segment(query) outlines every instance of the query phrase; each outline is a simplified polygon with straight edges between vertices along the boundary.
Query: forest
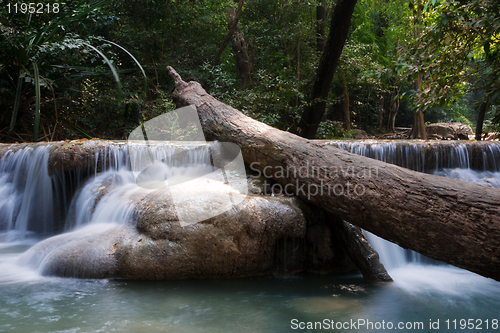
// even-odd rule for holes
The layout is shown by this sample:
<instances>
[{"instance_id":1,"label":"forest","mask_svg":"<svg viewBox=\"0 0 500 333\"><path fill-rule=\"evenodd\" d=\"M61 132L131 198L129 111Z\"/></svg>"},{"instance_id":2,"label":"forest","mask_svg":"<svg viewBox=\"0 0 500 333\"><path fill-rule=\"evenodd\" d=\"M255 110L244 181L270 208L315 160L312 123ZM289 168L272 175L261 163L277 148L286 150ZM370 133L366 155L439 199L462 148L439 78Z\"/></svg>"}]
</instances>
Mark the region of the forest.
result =
<instances>
[{"instance_id":1,"label":"forest","mask_svg":"<svg viewBox=\"0 0 500 333\"><path fill-rule=\"evenodd\" d=\"M398 128L412 128L410 138L425 138L424 124L440 122L458 122L475 127L477 140L486 132L500 132L500 2L480 0L340 0L332 1L270 0L224 1L200 0L181 1L171 0L75 1L59 2L50 0L25 3L0 0L0 142L50 141L82 138L125 139L132 130L142 123L175 108L172 98L174 83L168 74L167 66L173 66L186 81L197 81L215 98L266 124L310 138L328 139L352 137L356 129L363 130L369 134L392 133Z\"/></svg>"}]
</instances>

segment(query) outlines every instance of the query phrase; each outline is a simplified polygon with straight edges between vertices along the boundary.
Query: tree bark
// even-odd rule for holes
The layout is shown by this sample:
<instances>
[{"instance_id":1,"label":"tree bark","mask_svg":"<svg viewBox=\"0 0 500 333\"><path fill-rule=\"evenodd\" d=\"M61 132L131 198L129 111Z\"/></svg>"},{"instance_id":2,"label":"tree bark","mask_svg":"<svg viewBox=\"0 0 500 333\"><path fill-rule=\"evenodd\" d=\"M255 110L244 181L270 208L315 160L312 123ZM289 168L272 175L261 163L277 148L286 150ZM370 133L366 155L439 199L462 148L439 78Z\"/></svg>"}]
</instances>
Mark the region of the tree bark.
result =
<instances>
[{"instance_id":1,"label":"tree bark","mask_svg":"<svg viewBox=\"0 0 500 333\"><path fill-rule=\"evenodd\" d=\"M306 138L314 138L318 127L323 117L326 107L326 100L328 96L334 74L339 62L343 47L347 38L351 19L357 0L338 0L333 12L331 21L330 30L325 46L324 52L322 53L311 93L309 97L309 102L303 113L298 126L295 130L296 133Z\"/></svg>"},{"instance_id":2,"label":"tree bark","mask_svg":"<svg viewBox=\"0 0 500 333\"><path fill-rule=\"evenodd\" d=\"M340 237L343 247L351 259L361 271L365 280L375 283L384 282L389 282L393 281L392 279L379 259L379 255L368 242L361 229L347 222L340 220L334 216L330 216L335 229Z\"/></svg>"},{"instance_id":3,"label":"tree bark","mask_svg":"<svg viewBox=\"0 0 500 333\"><path fill-rule=\"evenodd\" d=\"M217 65L224 50L228 45L231 40L231 38L236 28L238 23L239 17L241 14L242 9L244 1L245 0L239 0L238 3L238 7L236 13L235 19L232 26L230 24L230 28L227 35L225 39L221 45L217 54L214 61L214 65Z\"/></svg>"},{"instance_id":4,"label":"tree bark","mask_svg":"<svg viewBox=\"0 0 500 333\"><path fill-rule=\"evenodd\" d=\"M418 106L416 112L414 116L414 122L412 130L410 137L412 139L422 139L426 140L427 136L426 132L423 112L420 110L420 106ZM417 41L421 34L421 31L418 25L420 22L422 14L422 9L421 0L417 0L416 7L416 25L417 27L415 33ZM417 106L420 105L421 99L421 95L423 79L423 73L420 72L415 83L415 89L417 97Z\"/></svg>"},{"instance_id":5,"label":"tree bark","mask_svg":"<svg viewBox=\"0 0 500 333\"><path fill-rule=\"evenodd\" d=\"M351 130L350 119L349 105L350 105L348 88L345 76L344 72L342 84L343 92L343 112L344 126L345 130L349 131Z\"/></svg>"},{"instance_id":6,"label":"tree bark","mask_svg":"<svg viewBox=\"0 0 500 333\"><path fill-rule=\"evenodd\" d=\"M396 89L391 92L388 110L386 129L387 132L393 133L394 131L395 123L395 119L398 112L399 106L399 100L398 95Z\"/></svg>"},{"instance_id":7,"label":"tree bark","mask_svg":"<svg viewBox=\"0 0 500 333\"><path fill-rule=\"evenodd\" d=\"M212 97L196 81L184 82L172 68L168 67L176 85L173 97L178 106L196 105L206 138L239 144L244 159L252 169L262 172L280 184L286 193L292 192L299 197L353 224L388 240L428 256L500 281L500 190L452 179L417 172L346 152L325 143L308 140L263 124L220 102Z\"/></svg>"},{"instance_id":8,"label":"tree bark","mask_svg":"<svg viewBox=\"0 0 500 333\"><path fill-rule=\"evenodd\" d=\"M414 121L412 130L410 136L411 139L422 139L426 140L427 136L426 132L423 112L419 108L414 115ZM420 93L421 95L423 73L419 73L417 79L415 83L415 88L417 96L417 104L420 104L421 98Z\"/></svg>"},{"instance_id":9,"label":"tree bark","mask_svg":"<svg viewBox=\"0 0 500 333\"><path fill-rule=\"evenodd\" d=\"M324 0L323 0L321 4L316 7L316 16L317 24L316 28L317 44L317 49L318 53L322 53L324 51L325 41L325 37L326 15L326 5Z\"/></svg>"},{"instance_id":10,"label":"tree bark","mask_svg":"<svg viewBox=\"0 0 500 333\"><path fill-rule=\"evenodd\" d=\"M235 26L231 40L231 45L236 57L236 63L240 78L240 88L246 89L250 87L252 83L251 72L251 65L250 58L248 54L247 44L245 40L243 35L240 30L237 18L237 14L233 8L228 8L227 13L230 28L230 30L232 26Z\"/></svg>"},{"instance_id":11,"label":"tree bark","mask_svg":"<svg viewBox=\"0 0 500 333\"><path fill-rule=\"evenodd\" d=\"M487 109L488 103L487 101L483 101L480 106L477 120L476 127L475 139L479 141L481 141L482 137L483 125L485 114Z\"/></svg>"},{"instance_id":12,"label":"tree bark","mask_svg":"<svg viewBox=\"0 0 500 333\"><path fill-rule=\"evenodd\" d=\"M418 110L414 115L414 122L411 134L410 133L410 138L413 139L421 139L426 140L427 138L426 130L424 120L424 116L422 111Z\"/></svg>"},{"instance_id":13,"label":"tree bark","mask_svg":"<svg viewBox=\"0 0 500 333\"><path fill-rule=\"evenodd\" d=\"M380 98L380 103L378 109L377 125L378 129L382 132L384 132L385 129L383 125L384 123L384 116L385 112L384 107L385 101L385 97L383 94Z\"/></svg>"}]
</instances>

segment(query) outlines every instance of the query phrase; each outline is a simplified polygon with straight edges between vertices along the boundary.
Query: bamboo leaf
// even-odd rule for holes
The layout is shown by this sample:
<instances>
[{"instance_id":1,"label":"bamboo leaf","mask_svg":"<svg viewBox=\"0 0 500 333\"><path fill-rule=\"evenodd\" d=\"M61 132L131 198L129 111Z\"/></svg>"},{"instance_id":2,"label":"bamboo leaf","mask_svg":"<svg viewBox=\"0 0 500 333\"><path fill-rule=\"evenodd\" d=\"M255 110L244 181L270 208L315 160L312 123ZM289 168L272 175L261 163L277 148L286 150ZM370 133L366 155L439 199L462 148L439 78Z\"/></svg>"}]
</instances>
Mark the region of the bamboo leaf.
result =
<instances>
[{"instance_id":1,"label":"bamboo leaf","mask_svg":"<svg viewBox=\"0 0 500 333\"><path fill-rule=\"evenodd\" d=\"M144 77L144 92L146 95L147 91L147 77L145 72L139 61L127 50L121 46L111 41L103 39L103 41L114 45L121 49L129 55L134 61L140 69Z\"/></svg>"},{"instance_id":2,"label":"bamboo leaf","mask_svg":"<svg viewBox=\"0 0 500 333\"><path fill-rule=\"evenodd\" d=\"M73 124L69 121L65 119L62 119L62 121L66 123L85 136L86 138L90 139L94 138L92 136L87 133L77 126Z\"/></svg>"},{"instance_id":3,"label":"bamboo leaf","mask_svg":"<svg viewBox=\"0 0 500 333\"><path fill-rule=\"evenodd\" d=\"M12 132L14 128L17 118L18 110L19 110L22 87L23 76L20 72L18 79L17 87L16 90L15 101L12 116L10 125L7 137L7 141L9 139Z\"/></svg>"},{"instance_id":4,"label":"bamboo leaf","mask_svg":"<svg viewBox=\"0 0 500 333\"><path fill-rule=\"evenodd\" d=\"M38 140L39 121L40 119L40 86L39 73L37 64L33 61L34 76L34 80L36 96L35 118L35 122L33 134L33 142L37 142Z\"/></svg>"},{"instance_id":5,"label":"bamboo leaf","mask_svg":"<svg viewBox=\"0 0 500 333\"><path fill-rule=\"evenodd\" d=\"M93 46L87 43L82 43L98 53L104 60L111 70L115 79L117 86L118 98L118 102L121 103L122 99L122 95L121 83L117 72L115 68L109 59L99 50Z\"/></svg>"}]
</instances>

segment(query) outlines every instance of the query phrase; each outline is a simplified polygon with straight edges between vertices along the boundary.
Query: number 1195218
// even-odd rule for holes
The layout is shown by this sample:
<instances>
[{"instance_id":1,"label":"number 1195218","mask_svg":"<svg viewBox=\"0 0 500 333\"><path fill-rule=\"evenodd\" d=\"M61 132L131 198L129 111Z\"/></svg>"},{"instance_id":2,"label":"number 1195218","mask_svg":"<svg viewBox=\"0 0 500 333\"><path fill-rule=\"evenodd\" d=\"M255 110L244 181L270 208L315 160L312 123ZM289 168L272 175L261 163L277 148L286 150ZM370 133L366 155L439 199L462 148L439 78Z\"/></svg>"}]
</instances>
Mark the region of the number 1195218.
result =
<instances>
[{"instance_id":1,"label":"number 1195218","mask_svg":"<svg viewBox=\"0 0 500 333\"><path fill-rule=\"evenodd\" d=\"M12 3L14 4L8 3L7 8L8 13L18 14L16 13L29 14L58 13L59 13L60 9L60 4L56 2L54 3Z\"/></svg>"}]
</instances>

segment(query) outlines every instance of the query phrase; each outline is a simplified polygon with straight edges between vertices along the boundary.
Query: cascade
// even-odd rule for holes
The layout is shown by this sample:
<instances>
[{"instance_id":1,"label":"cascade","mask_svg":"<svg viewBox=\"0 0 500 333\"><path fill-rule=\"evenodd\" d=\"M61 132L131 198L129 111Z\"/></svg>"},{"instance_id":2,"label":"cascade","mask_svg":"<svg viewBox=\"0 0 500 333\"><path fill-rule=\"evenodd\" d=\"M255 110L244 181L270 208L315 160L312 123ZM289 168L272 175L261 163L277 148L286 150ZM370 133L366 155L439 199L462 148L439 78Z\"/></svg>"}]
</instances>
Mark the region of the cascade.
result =
<instances>
[{"instance_id":1,"label":"cascade","mask_svg":"<svg viewBox=\"0 0 500 333\"><path fill-rule=\"evenodd\" d=\"M457 141L445 142L435 141L431 142L415 141L381 141L377 140L347 141L331 141L330 144L349 152L368 157L414 170L475 183L500 189L500 143L494 142L467 142ZM379 254L380 260L388 270L394 269L410 264L433 264L440 263L410 250L406 250L371 233L365 232L368 239L371 244Z\"/></svg>"},{"instance_id":2,"label":"cascade","mask_svg":"<svg viewBox=\"0 0 500 333\"><path fill-rule=\"evenodd\" d=\"M10 151L0 157L0 243L8 243L43 238L80 227L88 223L122 223L134 218L133 206L130 201L136 192L145 190L136 185L135 176L139 173L130 166L134 163L138 166L151 161L161 161L169 167L168 177L180 176L201 165L210 165L210 155L209 146L205 144L182 145L168 144L139 145L109 144L96 151L87 165L80 166L78 170L49 174L49 154L55 149L53 145L47 144L35 148L29 147L14 152Z\"/></svg>"},{"instance_id":3,"label":"cascade","mask_svg":"<svg viewBox=\"0 0 500 333\"><path fill-rule=\"evenodd\" d=\"M52 144L38 145L15 151L9 151L0 158L0 244L33 239L38 240L64 232L69 232L94 224L118 224L135 219L134 202L143 197L148 190L137 186L135 180L138 175L135 167L155 161L161 161L168 166L166 178L193 174L191 169L210 166L212 158L209 143L185 143L181 146L173 144L129 145L117 143L109 144L94 152L87 164L81 165L78 170L49 173L49 154L55 149ZM466 142L377 141L366 140L362 141L333 141L329 143L347 151L416 170L500 188L500 144L492 142ZM382 263L389 269L403 266L409 263L430 263L430 259L369 234L368 238L380 255Z\"/></svg>"},{"instance_id":4,"label":"cascade","mask_svg":"<svg viewBox=\"0 0 500 333\"><path fill-rule=\"evenodd\" d=\"M479 142L473 141L469 142L459 141L395 141L373 140L352 141L341 140L337 141L331 141L327 143L349 152L383 161L416 171L422 172L431 173L444 169L452 169L457 168L496 172L500 172L500 143L496 142Z\"/></svg>"},{"instance_id":5,"label":"cascade","mask_svg":"<svg viewBox=\"0 0 500 333\"><path fill-rule=\"evenodd\" d=\"M55 229L56 220L53 211L54 207L53 202L58 199L53 190L52 180L48 173L48 159L50 146L41 146L34 149L30 148L7 153L0 161L0 227L1 232L0 237L1 242L7 242L25 238L35 233L40 234L46 234L51 230Z\"/></svg>"}]
</instances>

